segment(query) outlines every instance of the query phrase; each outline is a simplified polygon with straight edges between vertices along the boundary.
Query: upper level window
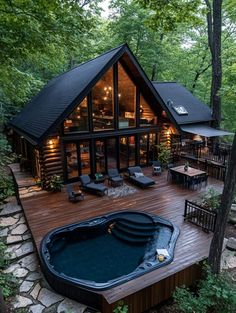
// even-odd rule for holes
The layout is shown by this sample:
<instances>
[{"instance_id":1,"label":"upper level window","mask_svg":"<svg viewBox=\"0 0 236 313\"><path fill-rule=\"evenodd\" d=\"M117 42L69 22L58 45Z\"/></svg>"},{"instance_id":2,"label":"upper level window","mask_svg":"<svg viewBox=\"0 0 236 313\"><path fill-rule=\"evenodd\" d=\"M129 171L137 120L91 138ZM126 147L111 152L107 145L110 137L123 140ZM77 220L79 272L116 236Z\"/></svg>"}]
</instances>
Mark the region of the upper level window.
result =
<instances>
[{"instance_id":1,"label":"upper level window","mask_svg":"<svg viewBox=\"0 0 236 313\"><path fill-rule=\"evenodd\" d=\"M156 125L157 123L157 118L155 115L153 111L148 104L142 95L141 93L140 98L140 126L149 126Z\"/></svg>"},{"instance_id":2,"label":"upper level window","mask_svg":"<svg viewBox=\"0 0 236 313\"><path fill-rule=\"evenodd\" d=\"M118 92L119 114L119 129L133 127L135 126L136 104L136 88L134 84L120 63L118 63Z\"/></svg>"},{"instance_id":3,"label":"upper level window","mask_svg":"<svg viewBox=\"0 0 236 313\"><path fill-rule=\"evenodd\" d=\"M93 109L92 108L93 122L93 127L95 131L110 129L114 129L114 101L113 78L113 70L112 68L108 70L92 89Z\"/></svg>"},{"instance_id":4,"label":"upper level window","mask_svg":"<svg viewBox=\"0 0 236 313\"><path fill-rule=\"evenodd\" d=\"M76 108L68 117L64 122L64 133L70 133L84 131L88 131L88 108L87 97L83 99L83 100Z\"/></svg>"}]
</instances>

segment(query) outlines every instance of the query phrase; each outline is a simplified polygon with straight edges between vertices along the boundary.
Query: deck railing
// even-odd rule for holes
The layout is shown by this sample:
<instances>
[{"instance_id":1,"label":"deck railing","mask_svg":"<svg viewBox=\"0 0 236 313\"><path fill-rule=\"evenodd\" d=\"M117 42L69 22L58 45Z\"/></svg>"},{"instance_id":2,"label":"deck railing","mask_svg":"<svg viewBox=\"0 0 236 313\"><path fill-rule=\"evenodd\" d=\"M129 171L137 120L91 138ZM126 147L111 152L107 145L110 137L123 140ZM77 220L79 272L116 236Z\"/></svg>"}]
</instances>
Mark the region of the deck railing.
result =
<instances>
[{"instance_id":1,"label":"deck railing","mask_svg":"<svg viewBox=\"0 0 236 313\"><path fill-rule=\"evenodd\" d=\"M185 203L184 220L192 223L198 226L202 227L203 230L209 232L209 231L214 232L217 215L217 213L208 210L195 203L188 200L186 200Z\"/></svg>"}]
</instances>

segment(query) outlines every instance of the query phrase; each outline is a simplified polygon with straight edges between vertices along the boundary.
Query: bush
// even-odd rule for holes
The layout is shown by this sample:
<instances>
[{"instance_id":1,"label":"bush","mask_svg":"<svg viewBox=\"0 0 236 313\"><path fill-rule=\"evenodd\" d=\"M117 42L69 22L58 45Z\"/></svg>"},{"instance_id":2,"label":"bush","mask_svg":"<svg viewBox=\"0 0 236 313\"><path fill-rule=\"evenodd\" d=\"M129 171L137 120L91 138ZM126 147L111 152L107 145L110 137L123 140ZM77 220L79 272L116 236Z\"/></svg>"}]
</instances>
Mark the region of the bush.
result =
<instances>
[{"instance_id":1,"label":"bush","mask_svg":"<svg viewBox=\"0 0 236 313\"><path fill-rule=\"evenodd\" d=\"M214 211L218 210L218 209L220 205L220 196L219 192L218 192L213 188L209 188L206 193L202 196L202 201L201 205L202 205L206 208Z\"/></svg>"},{"instance_id":2,"label":"bush","mask_svg":"<svg viewBox=\"0 0 236 313\"><path fill-rule=\"evenodd\" d=\"M124 301L119 301L117 306L113 311L113 313L128 313L128 305L125 304Z\"/></svg>"},{"instance_id":3,"label":"bush","mask_svg":"<svg viewBox=\"0 0 236 313\"><path fill-rule=\"evenodd\" d=\"M16 289L18 285L18 281L12 274L8 273L4 273L4 269L6 268L9 263L9 259L7 254L6 253L6 246L2 243L4 242L0 241L0 287L2 290L4 298L7 298L13 295L14 295Z\"/></svg>"},{"instance_id":4,"label":"bush","mask_svg":"<svg viewBox=\"0 0 236 313\"><path fill-rule=\"evenodd\" d=\"M62 181L60 176L58 175L53 175L47 183L48 187L50 191L55 191L53 192L61 191L62 185L63 185L63 181Z\"/></svg>"},{"instance_id":5,"label":"bush","mask_svg":"<svg viewBox=\"0 0 236 313\"><path fill-rule=\"evenodd\" d=\"M198 288L198 292L196 293L191 292L188 288L177 288L174 295L174 299L180 311L184 313L236 313L236 287L233 283L230 277L224 273L219 275L214 275L210 272L209 268L206 268L206 278L200 282Z\"/></svg>"},{"instance_id":6,"label":"bush","mask_svg":"<svg viewBox=\"0 0 236 313\"><path fill-rule=\"evenodd\" d=\"M14 187L11 175L10 176L7 167L6 169L7 164L11 163L15 160L16 156L16 155L11 152L11 148L6 139L1 133L0 135L0 170L1 174L0 179L0 202L1 202L6 198L14 194Z\"/></svg>"}]
</instances>

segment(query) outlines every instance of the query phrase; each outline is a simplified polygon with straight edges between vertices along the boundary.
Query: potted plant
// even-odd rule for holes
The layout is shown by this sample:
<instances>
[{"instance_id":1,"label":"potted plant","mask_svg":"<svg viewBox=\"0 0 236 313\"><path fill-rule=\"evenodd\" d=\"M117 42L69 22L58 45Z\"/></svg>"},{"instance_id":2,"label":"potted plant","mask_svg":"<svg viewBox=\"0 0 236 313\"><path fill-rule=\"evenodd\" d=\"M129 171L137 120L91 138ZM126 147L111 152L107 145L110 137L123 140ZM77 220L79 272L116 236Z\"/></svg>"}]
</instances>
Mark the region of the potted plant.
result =
<instances>
[{"instance_id":1,"label":"potted plant","mask_svg":"<svg viewBox=\"0 0 236 313\"><path fill-rule=\"evenodd\" d=\"M160 162L163 167L167 167L168 164L171 156L171 152L169 148L166 144L162 143L161 144L157 146L158 150L158 161L160 161Z\"/></svg>"},{"instance_id":2,"label":"potted plant","mask_svg":"<svg viewBox=\"0 0 236 313\"><path fill-rule=\"evenodd\" d=\"M187 171L188 171L189 163L188 161L187 161L184 166L184 170Z\"/></svg>"},{"instance_id":3,"label":"potted plant","mask_svg":"<svg viewBox=\"0 0 236 313\"><path fill-rule=\"evenodd\" d=\"M58 175L53 175L48 182L48 186L50 191L56 192L61 191L62 185L62 181L60 176Z\"/></svg>"}]
</instances>

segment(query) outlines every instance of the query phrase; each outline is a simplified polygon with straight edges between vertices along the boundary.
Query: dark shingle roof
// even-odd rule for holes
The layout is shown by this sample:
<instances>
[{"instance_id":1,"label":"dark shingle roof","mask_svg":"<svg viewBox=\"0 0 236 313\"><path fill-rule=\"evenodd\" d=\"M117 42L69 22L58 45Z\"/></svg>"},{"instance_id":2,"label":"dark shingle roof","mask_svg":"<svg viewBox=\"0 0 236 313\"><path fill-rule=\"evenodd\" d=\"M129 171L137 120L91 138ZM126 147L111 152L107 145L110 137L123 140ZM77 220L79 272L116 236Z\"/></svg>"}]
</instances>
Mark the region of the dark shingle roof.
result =
<instances>
[{"instance_id":1,"label":"dark shingle roof","mask_svg":"<svg viewBox=\"0 0 236 313\"><path fill-rule=\"evenodd\" d=\"M94 59L84 63L73 69L58 76L50 81L25 107L9 124L29 139L33 143L38 143L45 134L53 129L53 126L57 126L59 120L63 120L73 107L76 101L77 103L82 100L93 84L96 82L98 75L106 71L110 64L114 62L114 59L118 58L122 52L126 47L126 45L122 45L103 54Z\"/></svg>"},{"instance_id":2,"label":"dark shingle roof","mask_svg":"<svg viewBox=\"0 0 236 313\"><path fill-rule=\"evenodd\" d=\"M212 116L211 111L209 107L198 99L189 91L185 87L178 83L174 82L153 82L153 85L165 104L167 108L177 123L178 124L185 124L212 121ZM176 105L180 105L184 106L188 113L187 115L179 115L172 107ZM172 102L172 105L169 105L168 103Z\"/></svg>"}]
</instances>

